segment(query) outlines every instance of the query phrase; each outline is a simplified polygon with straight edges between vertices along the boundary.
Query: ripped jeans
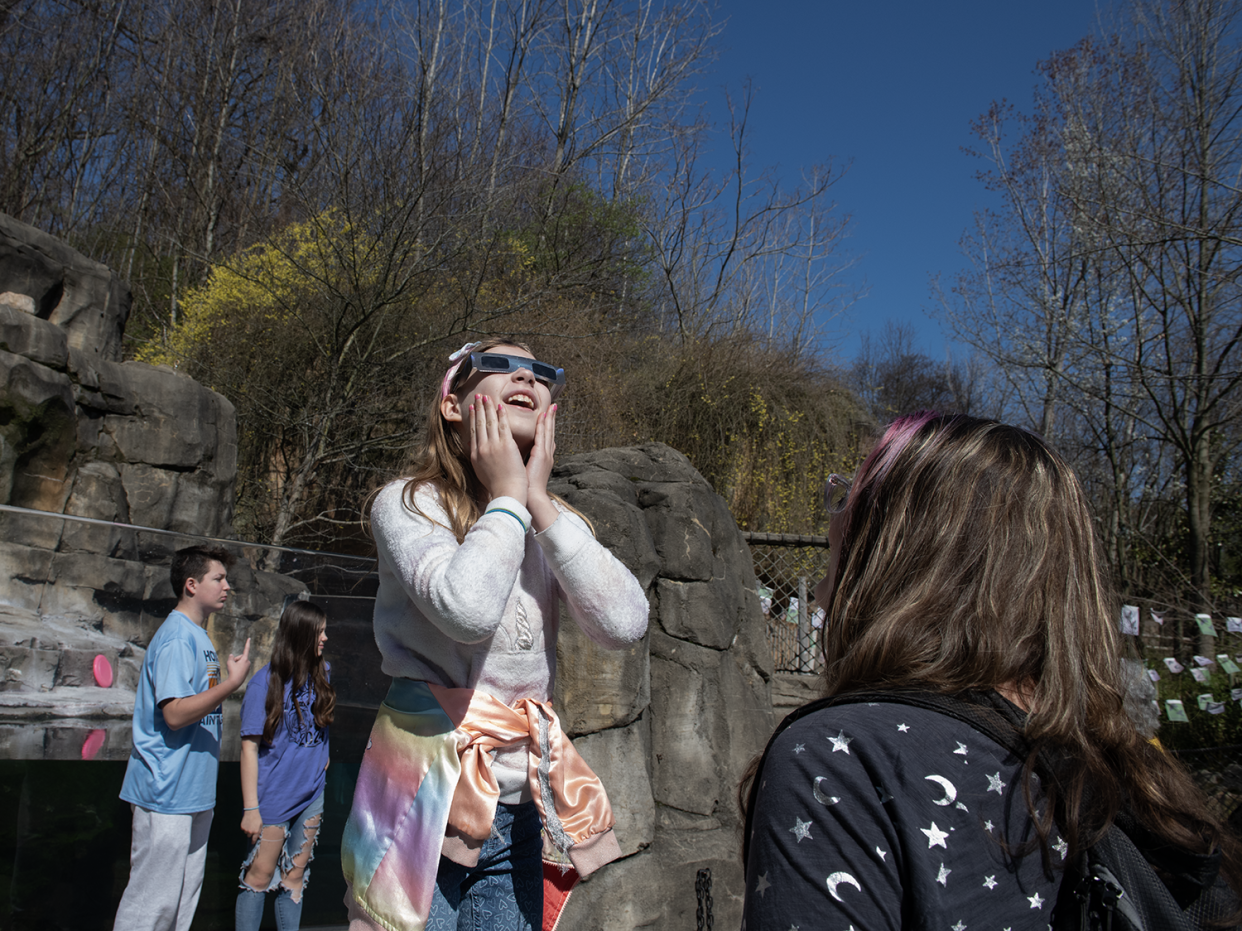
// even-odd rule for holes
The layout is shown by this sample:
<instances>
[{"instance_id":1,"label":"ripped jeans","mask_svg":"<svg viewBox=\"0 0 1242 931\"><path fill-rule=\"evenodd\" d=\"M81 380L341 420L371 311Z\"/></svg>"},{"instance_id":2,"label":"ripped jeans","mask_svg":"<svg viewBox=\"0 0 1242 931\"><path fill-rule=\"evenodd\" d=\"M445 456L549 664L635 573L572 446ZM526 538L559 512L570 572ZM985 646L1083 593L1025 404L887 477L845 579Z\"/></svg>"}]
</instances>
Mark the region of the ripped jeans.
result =
<instances>
[{"instance_id":1,"label":"ripped jeans","mask_svg":"<svg viewBox=\"0 0 1242 931\"><path fill-rule=\"evenodd\" d=\"M263 824L260 836L242 865L239 877L240 892L236 902L235 923L237 931L259 931L267 891L277 891L275 910L278 931L295 931L299 928L303 894L309 878L314 849L322 823L324 796L322 791L303 811L286 823L274 825ZM247 883L248 873L253 882L258 872L257 880L267 883L265 889L258 889ZM272 846L279 844L281 848L274 858L271 853ZM286 884L296 878L296 888Z\"/></svg>"}]
</instances>

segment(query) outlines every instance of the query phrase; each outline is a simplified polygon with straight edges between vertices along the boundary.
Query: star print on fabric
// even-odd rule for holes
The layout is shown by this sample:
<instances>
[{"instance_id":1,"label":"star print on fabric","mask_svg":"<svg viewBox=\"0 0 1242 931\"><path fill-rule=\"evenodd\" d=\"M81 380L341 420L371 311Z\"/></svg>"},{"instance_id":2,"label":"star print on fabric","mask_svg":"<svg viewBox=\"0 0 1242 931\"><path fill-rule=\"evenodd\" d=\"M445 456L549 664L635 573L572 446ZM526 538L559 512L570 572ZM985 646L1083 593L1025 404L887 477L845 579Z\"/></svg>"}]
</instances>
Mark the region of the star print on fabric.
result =
<instances>
[{"instance_id":1,"label":"star print on fabric","mask_svg":"<svg viewBox=\"0 0 1242 931\"><path fill-rule=\"evenodd\" d=\"M998 884L995 878L995 875L988 875L983 882L983 886L991 890L995 888Z\"/></svg>"},{"instance_id":2,"label":"star print on fabric","mask_svg":"<svg viewBox=\"0 0 1242 931\"><path fill-rule=\"evenodd\" d=\"M1030 904L1030 909L1041 909L1044 902L1044 900L1037 891L1033 896L1027 897Z\"/></svg>"},{"instance_id":3,"label":"star print on fabric","mask_svg":"<svg viewBox=\"0 0 1242 931\"><path fill-rule=\"evenodd\" d=\"M991 833L994 828L993 823L990 819L984 822L985 831Z\"/></svg>"},{"instance_id":4,"label":"star print on fabric","mask_svg":"<svg viewBox=\"0 0 1242 931\"><path fill-rule=\"evenodd\" d=\"M987 792L995 791L999 795L1003 795L1003 791L1007 784L1001 780L999 771L994 775L987 776L989 784Z\"/></svg>"},{"instance_id":5,"label":"star print on fabric","mask_svg":"<svg viewBox=\"0 0 1242 931\"><path fill-rule=\"evenodd\" d=\"M945 839L948 837L948 833L940 830L934 821L932 821L929 829L920 829L928 838L928 849L936 846L940 846L946 849Z\"/></svg>"},{"instance_id":6,"label":"star print on fabric","mask_svg":"<svg viewBox=\"0 0 1242 931\"><path fill-rule=\"evenodd\" d=\"M939 883L947 888L947 879L952 870L947 868L942 861L935 881Z\"/></svg>"},{"instance_id":7,"label":"star print on fabric","mask_svg":"<svg viewBox=\"0 0 1242 931\"><path fill-rule=\"evenodd\" d=\"M805 745L802 743L797 743L793 751L797 755L805 751Z\"/></svg>"},{"instance_id":8,"label":"star print on fabric","mask_svg":"<svg viewBox=\"0 0 1242 931\"><path fill-rule=\"evenodd\" d=\"M795 826L789 830L796 836L798 844L803 839L807 839L811 838L810 831L811 821L804 822L799 818L795 816Z\"/></svg>"},{"instance_id":9,"label":"star print on fabric","mask_svg":"<svg viewBox=\"0 0 1242 931\"><path fill-rule=\"evenodd\" d=\"M882 850L880 847L876 846L875 849L876 854L878 855L883 862L886 862L887 851Z\"/></svg>"},{"instance_id":10,"label":"star print on fabric","mask_svg":"<svg viewBox=\"0 0 1242 931\"><path fill-rule=\"evenodd\" d=\"M1059 838L1057 843L1053 845L1053 849L1060 854L1061 860L1065 860L1068 852L1068 844L1063 838Z\"/></svg>"},{"instance_id":11,"label":"star print on fabric","mask_svg":"<svg viewBox=\"0 0 1242 931\"><path fill-rule=\"evenodd\" d=\"M882 785L876 785L874 788L881 803L881 804L885 804L893 799L893 796L885 791Z\"/></svg>"},{"instance_id":12,"label":"star print on fabric","mask_svg":"<svg viewBox=\"0 0 1242 931\"><path fill-rule=\"evenodd\" d=\"M968 752L967 746L963 743L957 740L957 748L952 752L956 755L961 755L966 756Z\"/></svg>"},{"instance_id":13,"label":"star print on fabric","mask_svg":"<svg viewBox=\"0 0 1242 931\"><path fill-rule=\"evenodd\" d=\"M910 730L909 726L904 723L900 723L902 724L897 725L897 730L902 733L906 733Z\"/></svg>"},{"instance_id":14,"label":"star print on fabric","mask_svg":"<svg viewBox=\"0 0 1242 931\"><path fill-rule=\"evenodd\" d=\"M843 751L850 755L848 747L853 738L846 738L842 730L836 738L831 737L827 738L833 745L833 752Z\"/></svg>"},{"instance_id":15,"label":"star print on fabric","mask_svg":"<svg viewBox=\"0 0 1242 931\"><path fill-rule=\"evenodd\" d=\"M767 878L767 873L764 874L760 874L756 886L756 892L762 899L766 892L772 886Z\"/></svg>"},{"instance_id":16,"label":"star print on fabric","mask_svg":"<svg viewBox=\"0 0 1242 931\"><path fill-rule=\"evenodd\" d=\"M964 931L968 927L960 919L957 923L951 926L951 931Z\"/></svg>"}]
</instances>

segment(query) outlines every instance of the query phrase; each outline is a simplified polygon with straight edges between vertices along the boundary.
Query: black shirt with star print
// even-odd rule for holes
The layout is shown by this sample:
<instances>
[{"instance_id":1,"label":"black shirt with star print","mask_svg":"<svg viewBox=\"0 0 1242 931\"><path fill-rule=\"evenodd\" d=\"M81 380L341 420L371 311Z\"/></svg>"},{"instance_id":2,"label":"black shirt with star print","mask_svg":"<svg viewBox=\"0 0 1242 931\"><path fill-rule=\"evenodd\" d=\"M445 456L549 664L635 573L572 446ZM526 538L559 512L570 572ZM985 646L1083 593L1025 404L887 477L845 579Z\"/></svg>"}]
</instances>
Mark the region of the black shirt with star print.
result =
<instances>
[{"instance_id":1,"label":"black shirt with star print","mask_svg":"<svg viewBox=\"0 0 1242 931\"><path fill-rule=\"evenodd\" d=\"M761 774L747 869L743 931L880 931L906 929L945 931L1046 931L1061 875L1047 879L1037 850L1019 859L1005 852L1034 836L1022 789L1020 761L968 724L932 711L902 704L882 703L833 706L798 719L775 740ZM1067 847L1055 836L1052 858L1056 865Z\"/></svg>"}]
</instances>

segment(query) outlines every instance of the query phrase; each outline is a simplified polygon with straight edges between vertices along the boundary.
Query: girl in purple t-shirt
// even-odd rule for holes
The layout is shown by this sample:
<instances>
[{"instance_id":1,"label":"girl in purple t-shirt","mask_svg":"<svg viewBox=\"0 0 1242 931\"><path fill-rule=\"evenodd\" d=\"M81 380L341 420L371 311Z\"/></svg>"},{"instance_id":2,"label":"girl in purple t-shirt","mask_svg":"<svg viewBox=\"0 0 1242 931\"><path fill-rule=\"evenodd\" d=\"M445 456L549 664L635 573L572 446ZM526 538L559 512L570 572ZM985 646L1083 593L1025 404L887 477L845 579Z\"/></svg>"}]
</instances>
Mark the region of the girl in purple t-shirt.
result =
<instances>
[{"instance_id":1,"label":"girl in purple t-shirt","mask_svg":"<svg viewBox=\"0 0 1242 931\"><path fill-rule=\"evenodd\" d=\"M328 755L328 727L333 719L335 697L322 651L327 640L325 612L308 601L294 601L282 612L269 663L252 677L244 697L241 714L241 776L244 811L241 828L254 845L242 866L235 927L241 931L258 931L267 891L277 891L276 915L279 931L295 931L299 927L303 889L309 877L309 864L322 817Z\"/></svg>"}]
</instances>

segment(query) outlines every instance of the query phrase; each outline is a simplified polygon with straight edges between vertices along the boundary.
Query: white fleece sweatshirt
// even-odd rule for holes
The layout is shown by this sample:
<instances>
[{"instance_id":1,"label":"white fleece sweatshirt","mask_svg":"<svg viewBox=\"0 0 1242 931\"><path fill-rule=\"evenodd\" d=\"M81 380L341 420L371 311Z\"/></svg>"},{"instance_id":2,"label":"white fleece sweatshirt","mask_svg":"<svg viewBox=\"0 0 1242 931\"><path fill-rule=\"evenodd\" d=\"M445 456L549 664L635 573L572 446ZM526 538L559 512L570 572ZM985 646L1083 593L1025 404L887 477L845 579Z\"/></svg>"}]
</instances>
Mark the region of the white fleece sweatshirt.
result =
<instances>
[{"instance_id":1,"label":"white fleece sweatshirt","mask_svg":"<svg viewBox=\"0 0 1242 931\"><path fill-rule=\"evenodd\" d=\"M481 690L508 704L523 698L550 700L555 676L559 598L564 600L572 617L592 640L609 649L620 649L644 636L649 608L643 590L631 572L601 545L580 518L566 510L543 532L526 531L512 515L495 511L483 515L458 545L436 490L424 484L416 492L421 515L403 503L404 479L389 483L376 497L370 518L378 553L379 586L374 609L374 630L385 674L432 682L443 686ZM493 768L504 804L529 799L525 747L496 753ZM513 498L494 498L490 506L515 512L529 528L531 514Z\"/></svg>"}]
</instances>

